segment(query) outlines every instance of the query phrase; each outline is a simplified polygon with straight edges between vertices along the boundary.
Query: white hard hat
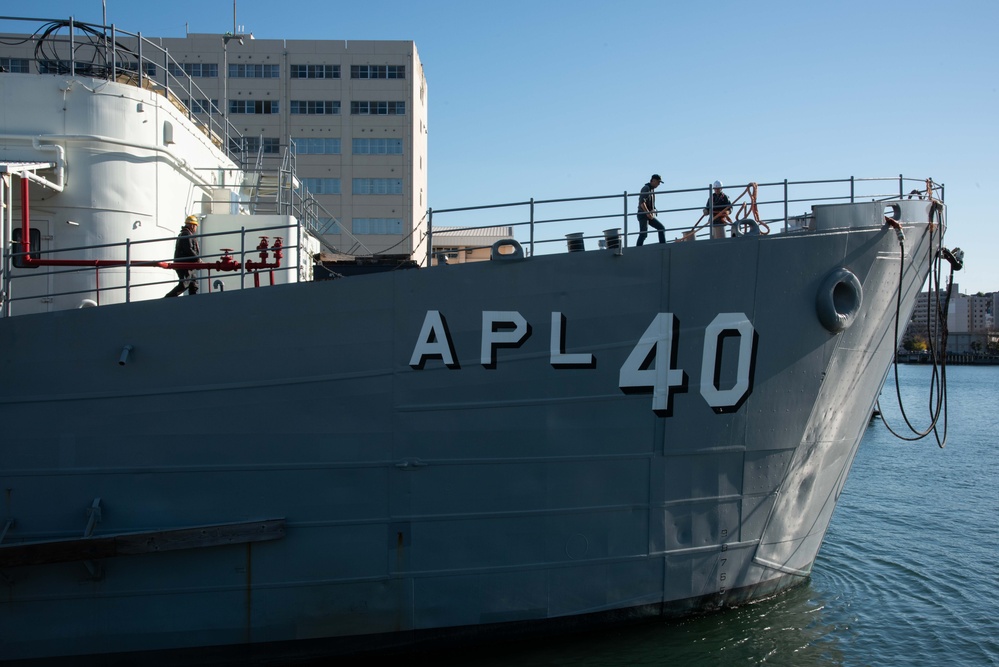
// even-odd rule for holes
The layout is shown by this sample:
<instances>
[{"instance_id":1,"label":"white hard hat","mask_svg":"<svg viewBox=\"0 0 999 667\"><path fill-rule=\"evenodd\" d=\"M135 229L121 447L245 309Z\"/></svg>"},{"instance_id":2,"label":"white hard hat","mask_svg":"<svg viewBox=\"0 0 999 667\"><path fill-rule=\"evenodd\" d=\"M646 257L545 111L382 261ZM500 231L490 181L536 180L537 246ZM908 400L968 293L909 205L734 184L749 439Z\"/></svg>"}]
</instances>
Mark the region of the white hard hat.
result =
<instances>
[{"instance_id":1,"label":"white hard hat","mask_svg":"<svg viewBox=\"0 0 999 667\"><path fill-rule=\"evenodd\" d=\"M719 180L715 180L713 184L713 188L721 188L723 187L723 183Z\"/></svg>"}]
</instances>

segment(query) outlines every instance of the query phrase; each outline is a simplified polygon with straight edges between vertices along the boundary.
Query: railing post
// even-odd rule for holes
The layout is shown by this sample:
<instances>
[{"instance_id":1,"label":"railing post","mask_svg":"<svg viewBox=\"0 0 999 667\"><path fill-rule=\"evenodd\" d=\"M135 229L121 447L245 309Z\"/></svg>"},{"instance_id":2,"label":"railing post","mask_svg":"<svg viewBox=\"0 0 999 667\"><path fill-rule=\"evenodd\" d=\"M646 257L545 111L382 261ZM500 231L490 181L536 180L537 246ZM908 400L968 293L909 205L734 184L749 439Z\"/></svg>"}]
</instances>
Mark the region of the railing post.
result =
<instances>
[{"instance_id":1,"label":"railing post","mask_svg":"<svg viewBox=\"0 0 999 667\"><path fill-rule=\"evenodd\" d=\"M530 200L530 256L535 257L535 201L533 197Z\"/></svg>"},{"instance_id":2,"label":"railing post","mask_svg":"<svg viewBox=\"0 0 999 667\"><path fill-rule=\"evenodd\" d=\"M433 236L432 221L432 208L428 207L427 220L427 255L426 266L430 268L433 254L432 238Z\"/></svg>"},{"instance_id":3,"label":"railing post","mask_svg":"<svg viewBox=\"0 0 999 667\"><path fill-rule=\"evenodd\" d=\"M111 76L110 80L117 81L117 61L115 48L111 47ZM104 27L105 44L105 59L108 60L107 26ZM111 25L111 44L115 44L116 34L114 25ZM140 41L139 60L139 65L141 69L141 43ZM140 76L140 89L142 84L142 80Z\"/></svg>"},{"instance_id":4,"label":"railing post","mask_svg":"<svg viewBox=\"0 0 999 667\"><path fill-rule=\"evenodd\" d=\"M628 192L624 190L623 197L623 237L620 249L628 248L628 222L629 218L628 211Z\"/></svg>"},{"instance_id":5,"label":"railing post","mask_svg":"<svg viewBox=\"0 0 999 667\"><path fill-rule=\"evenodd\" d=\"M102 24L103 47L104 51L105 67L107 66L108 58L108 27L106 23L106 11L104 17ZM114 74L115 70L116 59L112 55L111 68L112 74ZM113 36L113 27L112 29L112 38Z\"/></svg>"},{"instance_id":6,"label":"railing post","mask_svg":"<svg viewBox=\"0 0 999 667\"><path fill-rule=\"evenodd\" d=\"M899 173L899 198L901 199L904 195L904 188L903 175Z\"/></svg>"},{"instance_id":7,"label":"railing post","mask_svg":"<svg viewBox=\"0 0 999 667\"><path fill-rule=\"evenodd\" d=\"M140 90L144 89L144 82L146 78L144 73L143 60L143 39L141 33L137 33L137 62L139 81L139 86ZM169 93L167 90L167 97L169 97Z\"/></svg>"},{"instance_id":8,"label":"railing post","mask_svg":"<svg viewBox=\"0 0 999 667\"><path fill-rule=\"evenodd\" d=\"M126 245L125 284L125 302L130 304L130 273L131 269L130 258L130 238L126 238L125 247Z\"/></svg>"},{"instance_id":9,"label":"railing post","mask_svg":"<svg viewBox=\"0 0 999 667\"><path fill-rule=\"evenodd\" d=\"M708 198L709 209L707 225L709 233L709 238L713 238L714 214L714 200L712 188L713 183L708 185Z\"/></svg>"},{"instance_id":10,"label":"railing post","mask_svg":"<svg viewBox=\"0 0 999 667\"><path fill-rule=\"evenodd\" d=\"M9 317L10 311L9 291L10 283L10 251L5 241L0 248L0 256L2 256L2 272L0 272L0 300L3 310L3 317ZM0 231L0 238L6 239L8 234L7 217L12 209L12 203L9 209L7 202L8 197L8 186L12 184L12 177L8 174L1 174L0 179ZM11 193L9 197L13 197L12 188L10 188Z\"/></svg>"},{"instance_id":11,"label":"railing post","mask_svg":"<svg viewBox=\"0 0 999 667\"><path fill-rule=\"evenodd\" d=\"M170 58L168 49L164 48L162 49L163 61L163 82L164 88L169 89L169 79L170 75L168 69ZM209 129L211 125L209 121L208 125ZM209 133L209 140L210 138L210 131ZM189 103L190 101L190 95L189 97Z\"/></svg>"},{"instance_id":12,"label":"railing post","mask_svg":"<svg viewBox=\"0 0 999 667\"><path fill-rule=\"evenodd\" d=\"M70 54L70 75L72 76L76 74L75 67L75 52L74 19L71 15L69 19L69 32ZM58 59L56 65L58 66Z\"/></svg>"},{"instance_id":13,"label":"railing post","mask_svg":"<svg viewBox=\"0 0 999 667\"><path fill-rule=\"evenodd\" d=\"M784 209L784 230L785 234L788 230L788 182L786 177L783 182L783 189L784 199L783 203Z\"/></svg>"},{"instance_id":14,"label":"railing post","mask_svg":"<svg viewBox=\"0 0 999 667\"><path fill-rule=\"evenodd\" d=\"M850 176L850 202L851 204L855 203L855 180L854 176Z\"/></svg>"},{"instance_id":15,"label":"railing post","mask_svg":"<svg viewBox=\"0 0 999 667\"><path fill-rule=\"evenodd\" d=\"M240 230L240 279L241 277L239 289L241 290L244 288L246 271L245 264L246 266L246 259L245 255L246 251L245 243L246 227L242 226Z\"/></svg>"}]
</instances>

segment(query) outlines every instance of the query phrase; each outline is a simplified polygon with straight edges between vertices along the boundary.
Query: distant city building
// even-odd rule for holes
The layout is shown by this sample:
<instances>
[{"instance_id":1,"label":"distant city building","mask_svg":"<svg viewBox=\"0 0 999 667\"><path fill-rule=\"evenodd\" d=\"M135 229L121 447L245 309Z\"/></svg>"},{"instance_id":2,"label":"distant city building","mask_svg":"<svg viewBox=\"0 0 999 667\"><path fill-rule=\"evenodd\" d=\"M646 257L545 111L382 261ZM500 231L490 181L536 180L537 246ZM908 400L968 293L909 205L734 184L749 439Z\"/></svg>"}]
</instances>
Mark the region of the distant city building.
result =
<instances>
[{"instance_id":1,"label":"distant city building","mask_svg":"<svg viewBox=\"0 0 999 667\"><path fill-rule=\"evenodd\" d=\"M960 354L983 353L996 346L997 339L994 315L999 304L999 293L968 295L959 293L959 284L953 283L947 310L948 352ZM940 345L940 326L935 323L937 304L936 291L918 294L912 316L906 329L901 348L906 349L917 349L931 342L935 345ZM940 299L941 305L946 295L941 291Z\"/></svg>"},{"instance_id":2,"label":"distant city building","mask_svg":"<svg viewBox=\"0 0 999 667\"><path fill-rule=\"evenodd\" d=\"M508 226L500 227L464 228L444 227L435 225L433 231L434 265L443 264L454 264L489 260L491 255L491 247L497 240L513 238L513 228Z\"/></svg>"}]
</instances>

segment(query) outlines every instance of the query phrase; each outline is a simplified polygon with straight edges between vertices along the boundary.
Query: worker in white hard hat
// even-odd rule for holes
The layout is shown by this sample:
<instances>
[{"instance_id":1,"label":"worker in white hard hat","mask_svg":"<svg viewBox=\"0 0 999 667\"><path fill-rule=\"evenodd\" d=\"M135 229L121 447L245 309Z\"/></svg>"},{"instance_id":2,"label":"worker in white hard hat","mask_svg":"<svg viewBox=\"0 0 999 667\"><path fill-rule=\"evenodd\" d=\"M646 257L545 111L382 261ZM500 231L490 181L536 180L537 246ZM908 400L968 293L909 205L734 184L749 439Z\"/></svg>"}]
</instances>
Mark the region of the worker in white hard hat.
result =
<instances>
[{"instance_id":1,"label":"worker in white hard hat","mask_svg":"<svg viewBox=\"0 0 999 667\"><path fill-rule=\"evenodd\" d=\"M186 263L198 262L200 258L200 249L198 241L194 236L198 231L199 218L195 215L188 215L177 238L175 246L174 261ZM198 293L198 285L194 269L176 268L179 283L164 297L177 297L186 290L190 296Z\"/></svg>"},{"instance_id":2,"label":"worker in white hard hat","mask_svg":"<svg viewBox=\"0 0 999 667\"><path fill-rule=\"evenodd\" d=\"M704 210L704 214L712 216L710 226L712 239L725 238L725 225L732 222L730 216L732 205L729 199L722 189L724 184L719 180L715 180L712 185L713 192L709 197Z\"/></svg>"}]
</instances>

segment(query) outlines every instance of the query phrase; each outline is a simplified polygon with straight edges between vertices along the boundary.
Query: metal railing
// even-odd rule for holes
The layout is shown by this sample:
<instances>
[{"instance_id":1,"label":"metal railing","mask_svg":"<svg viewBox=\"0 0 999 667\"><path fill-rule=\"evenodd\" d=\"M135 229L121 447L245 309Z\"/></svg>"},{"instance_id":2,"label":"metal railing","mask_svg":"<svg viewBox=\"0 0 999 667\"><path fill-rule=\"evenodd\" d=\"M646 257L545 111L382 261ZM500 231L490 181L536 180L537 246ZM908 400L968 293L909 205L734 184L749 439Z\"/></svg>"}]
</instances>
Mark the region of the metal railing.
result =
<instances>
[{"instance_id":1,"label":"metal railing","mask_svg":"<svg viewBox=\"0 0 999 667\"><path fill-rule=\"evenodd\" d=\"M575 240L604 242L607 232L618 231L623 249L640 233L636 217L639 192L625 192L621 194L553 199L536 199L498 204L427 210L425 238L429 263L434 241L434 226L446 226L449 233L504 226L514 228L516 240L523 245L528 256L562 251L570 233ZM857 178L749 183L724 187L733 203L732 220L741 214L757 223L766 233L786 233L805 228L813 205L932 196L942 202L944 198L944 186L929 179L907 178L900 174L896 177ZM710 214L712 186L708 183L704 187L655 191L658 219L666 226L665 234L676 241L707 237L710 233ZM757 187L755 201L750 201L750 185ZM658 231L649 228L650 240L655 240Z\"/></svg>"},{"instance_id":2,"label":"metal railing","mask_svg":"<svg viewBox=\"0 0 999 667\"><path fill-rule=\"evenodd\" d=\"M92 260L94 265L77 267L48 266L10 271L26 253L12 250L3 254L4 271L7 276L7 293L3 303L3 317L17 313L12 306L20 302L75 296L92 301L94 305L101 305L109 294L124 293L115 302L132 302L134 291L145 288L174 285L178 279L173 270L154 266L158 262L172 263L171 257L149 258L151 251L142 249L155 244L172 248L176 237L171 236L137 241L127 239L123 242L63 248L46 251L32 249L30 253L35 260L88 257L121 258ZM206 283L208 293L219 289L215 284L219 278L238 277L238 281L228 281L238 289L249 288L247 278L264 275L270 276L298 272L301 268L302 244L282 247L283 257L279 267L256 271L246 270L247 262L256 260L260 250L256 239L262 235L273 239L302 238L302 224L244 227L237 230L196 234L192 236L202 244L209 240L223 251L201 253L200 261L213 263L229 257L240 263L238 271L221 271L206 269L195 272L195 277ZM37 290L19 289L17 285L40 279L53 284L77 284L72 288L47 290L43 293ZM149 273L162 272L162 279L136 276L135 268L150 268ZM102 284L101 276L114 271L118 272L117 284ZM269 258L273 260L275 248L268 247ZM93 274L93 281L88 281L84 274ZM297 280L297 276L291 276L286 282ZM75 282L72 276L84 276Z\"/></svg>"},{"instance_id":3,"label":"metal railing","mask_svg":"<svg viewBox=\"0 0 999 667\"><path fill-rule=\"evenodd\" d=\"M449 234L498 227L514 228L514 235L531 255L565 251L568 234L574 235L572 241L604 240L607 223L614 224L622 252L637 233L635 221L638 192L625 194L524 201L481 206L429 210L413 233L423 233L428 247L427 264L432 260L433 224L444 216L456 216L467 224L446 226ZM150 244L172 244L175 237L67 248L44 252L31 251L36 259L96 257L123 259L100 260L87 267L49 267L11 272L11 264L24 255L18 245L3 254L8 292L2 308L5 316L11 315L11 303L29 299L81 296L100 304L104 294L124 290L124 296L116 301L131 302L133 289L176 283L173 272L164 270L162 279L136 278L131 269L170 259L152 260L140 249ZM754 222L769 227L770 233L807 232L812 205L864 201L889 201L907 198L944 198L944 187L926 179L908 179L901 176L893 178L787 181L759 184L755 204ZM258 252L256 243L247 244L247 237L276 236L295 227L298 247L285 247L286 258L277 272L300 271L303 231L309 228L300 219L295 225L244 227L238 230L195 235L204 243L211 238L213 247L232 248L231 257L243 266L238 273L205 271L210 292L217 277L240 275L237 288L246 288L246 262ZM676 236L671 241L709 235L703 210L712 189L705 187L656 192L660 220L674 222L665 232ZM18 281L46 276L54 282L66 282L66 275L93 271L97 277L83 288L37 293L19 294ZM124 279L118 278L119 284L101 285L101 271L124 268ZM221 260L226 252L203 253L202 262ZM742 196L732 197L736 212L740 209ZM748 185L729 187L729 191L748 190ZM472 224L471 217L482 216L481 224ZM690 235L699 222L701 227Z\"/></svg>"},{"instance_id":4,"label":"metal railing","mask_svg":"<svg viewBox=\"0 0 999 667\"><path fill-rule=\"evenodd\" d=\"M281 156L264 154L262 146L257 153L254 168L244 170L247 186L243 189L250 205L250 212L254 214L269 213L294 216L326 249L335 254L371 254L366 246L340 224L340 220L329 211L299 180L297 174L297 146L294 140L290 139ZM347 249L334 247L327 242L325 235L335 235L347 238L352 245ZM268 159L272 164L280 158L280 165L268 168ZM329 230L332 226L337 229L335 234Z\"/></svg>"}]
</instances>

